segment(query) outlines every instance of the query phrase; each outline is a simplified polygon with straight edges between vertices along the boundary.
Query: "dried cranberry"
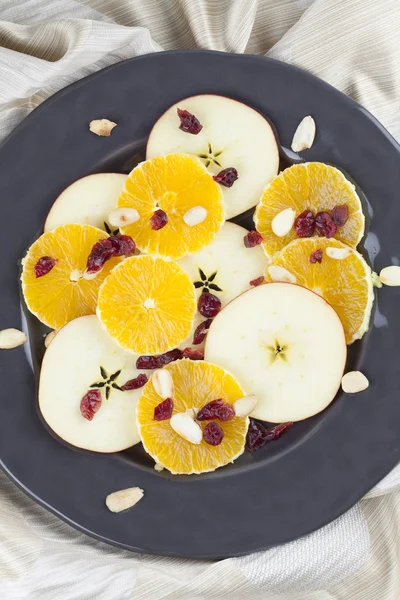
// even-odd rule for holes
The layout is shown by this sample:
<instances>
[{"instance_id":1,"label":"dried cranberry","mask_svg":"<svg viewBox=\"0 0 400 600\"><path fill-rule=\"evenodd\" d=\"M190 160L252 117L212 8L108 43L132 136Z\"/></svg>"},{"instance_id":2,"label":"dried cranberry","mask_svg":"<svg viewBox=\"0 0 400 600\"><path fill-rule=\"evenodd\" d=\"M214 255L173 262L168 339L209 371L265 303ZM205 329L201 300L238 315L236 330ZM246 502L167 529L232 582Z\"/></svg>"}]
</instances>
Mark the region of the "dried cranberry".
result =
<instances>
[{"instance_id":1,"label":"dried cranberry","mask_svg":"<svg viewBox=\"0 0 400 600\"><path fill-rule=\"evenodd\" d=\"M255 287L260 285L264 283L265 279L264 280L264 276L261 276L257 278L250 281L249 283L250 285Z\"/></svg>"},{"instance_id":2,"label":"dried cranberry","mask_svg":"<svg viewBox=\"0 0 400 600\"><path fill-rule=\"evenodd\" d=\"M160 360L161 366L164 365L168 364L171 362L173 362L182 358L182 351L179 349L174 349L170 351L169 351L158 356L159 360Z\"/></svg>"},{"instance_id":3,"label":"dried cranberry","mask_svg":"<svg viewBox=\"0 0 400 600\"><path fill-rule=\"evenodd\" d=\"M331 212L331 215L332 219L337 227L340 227L344 225L347 221L349 217L349 209L347 204L345 204L341 205L335 206Z\"/></svg>"},{"instance_id":4,"label":"dried cranberry","mask_svg":"<svg viewBox=\"0 0 400 600\"><path fill-rule=\"evenodd\" d=\"M147 383L148 379L148 377L144 374L139 374L137 377L127 381L121 388L124 391L134 390L138 389L142 387Z\"/></svg>"},{"instance_id":5,"label":"dried cranberry","mask_svg":"<svg viewBox=\"0 0 400 600\"><path fill-rule=\"evenodd\" d=\"M58 260L48 256L42 256L35 265L34 268L36 278L42 277L51 271L56 264L57 264Z\"/></svg>"},{"instance_id":6,"label":"dried cranberry","mask_svg":"<svg viewBox=\"0 0 400 600\"><path fill-rule=\"evenodd\" d=\"M277 425L271 428L268 428L260 422L250 418L249 428L247 434L246 446L247 450L252 451L256 450L264 446L267 442L276 440L284 434L293 424L292 422L285 423Z\"/></svg>"},{"instance_id":7,"label":"dried cranberry","mask_svg":"<svg viewBox=\"0 0 400 600\"><path fill-rule=\"evenodd\" d=\"M316 262L321 263L322 261L323 252L322 249L318 249L312 252L311 252L310 256L309 261L311 264L315 264Z\"/></svg>"},{"instance_id":8,"label":"dried cranberry","mask_svg":"<svg viewBox=\"0 0 400 600\"><path fill-rule=\"evenodd\" d=\"M212 321L212 319L208 319L199 324L194 333L193 342L191 342L195 345L200 345L204 340L207 334L208 330L211 325Z\"/></svg>"},{"instance_id":9,"label":"dried cranberry","mask_svg":"<svg viewBox=\"0 0 400 600\"><path fill-rule=\"evenodd\" d=\"M238 173L236 169L232 167L225 169L221 171L216 175L213 178L216 182L226 187L230 188L238 178Z\"/></svg>"},{"instance_id":10,"label":"dried cranberry","mask_svg":"<svg viewBox=\"0 0 400 600\"><path fill-rule=\"evenodd\" d=\"M201 131L203 127L197 118L192 114L188 111L183 109L177 108L177 111L180 121L179 129L183 131L191 134L196 135Z\"/></svg>"},{"instance_id":11,"label":"dried cranberry","mask_svg":"<svg viewBox=\"0 0 400 600\"><path fill-rule=\"evenodd\" d=\"M265 444L263 437L266 428L259 422L254 420L255 419L250 418L249 428L247 432L246 445L248 451L253 451Z\"/></svg>"},{"instance_id":12,"label":"dried cranberry","mask_svg":"<svg viewBox=\"0 0 400 600\"><path fill-rule=\"evenodd\" d=\"M217 419L224 421L232 420L235 416L235 412L231 405L227 403L222 399L217 399L206 404L197 414L196 419L200 421L208 420Z\"/></svg>"},{"instance_id":13,"label":"dried cranberry","mask_svg":"<svg viewBox=\"0 0 400 600\"><path fill-rule=\"evenodd\" d=\"M189 347L183 350L182 354L182 358L187 358L191 360L203 360L204 358L204 354L202 351L194 349L193 349Z\"/></svg>"},{"instance_id":14,"label":"dried cranberry","mask_svg":"<svg viewBox=\"0 0 400 600\"><path fill-rule=\"evenodd\" d=\"M171 418L173 412L174 404L171 398L167 398L159 404L154 408L154 420L161 421L166 420Z\"/></svg>"},{"instance_id":15,"label":"dried cranberry","mask_svg":"<svg viewBox=\"0 0 400 600\"><path fill-rule=\"evenodd\" d=\"M203 292L200 296L198 300L198 309L201 315L207 318L214 318L218 314L221 309L221 302L219 298L213 294L207 292Z\"/></svg>"},{"instance_id":16,"label":"dried cranberry","mask_svg":"<svg viewBox=\"0 0 400 600\"><path fill-rule=\"evenodd\" d=\"M164 365L182 358L182 351L178 349L175 349L160 355L150 356L144 355L137 358L136 365L136 369L156 369L160 368Z\"/></svg>"},{"instance_id":17,"label":"dried cranberry","mask_svg":"<svg viewBox=\"0 0 400 600\"><path fill-rule=\"evenodd\" d=\"M310 237L314 235L315 229L315 218L313 212L310 210L306 209L295 219L294 226L297 236L301 238L306 237Z\"/></svg>"},{"instance_id":18,"label":"dried cranberry","mask_svg":"<svg viewBox=\"0 0 400 600\"><path fill-rule=\"evenodd\" d=\"M316 229L319 235L329 238L333 237L336 233L337 227L330 215L326 211L322 211L316 214L315 223Z\"/></svg>"},{"instance_id":19,"label":"dried cranberry","mask_svg":"<svg viewBox=\"0 0 400 600\"><path fill-rule=\"evenodd\" d=\"M166 213L161 209L157 209L154 213L150 219L150 224L152 229L155 230L159 230L163 228L168 222L168 218Z\"/></svg>"},{"instance_id":20,"label":"dried cranberry","mask_svg":"<svg viewBox=\"0 0 400 600\"><path fill-rule=\"evenodd\" d=\"M260 244L264 241L264 239L257 231L253 230L246 234L243 239L245 247L247 248L251 248L256 246Z\"/></svg>"},{"instance_id":21,"label":"dried cranberry","mask_svg":"<svg viewBox=\"0 0 400 600\"><path fill-rule=\"evenodd\" d=\"M87 273L94 273L100 271L106 261L110 259L115 253L115 249L113 244L108 237L107 239L101 240L95 243L88 258L87 263L86 269Z\"/></svg>"},{"instance_id":22,"label":"dried cranberry","mask_svg":"<svg viewBox=\"0 0 400 600\"><path fill-rule=\"evenodd\" d=\"M138 357L138 358L136 362L136 368L139 369L156 369L161 368L162 365L160 360L158 356L150 356L145 355Z\"/></svg>"},{"instance_id":23,"label":"dried cranberry","mask_svg":"<svg viewBox=\"0 0 400 600\"><path fill-rule=\"evenodd\" d=\"M267 429L264 435L265 442L274 441L278 439L289 429L293 426L293 422L288 422L280 424Z\"/></svg>"},{"instance_id":24,"label":"dried cranberry","mask_svg":"<svg viewBox=\"0 0 400 600\"><path fill-rule=\"evenodd\" d=\"M95 414L99 409L101 405L102 401L101 392L99 389L92 389L87 392L82 398L80 404L80 410L83 417L90 421L92 420Z\"/></svg>"},{"instance_id":25,"label":"dried cranberry","mask_svg":"<svg viewBox=\"0 0 400 600\"><path fill-rule=\"evenodd\" d=\"M124 235L115 235L95 243L88 258L86 269L87 273L95 273L101 270L105 263L114 256L120 256L124 255L129 256L133 254L135 250L135 243L131 237Z\"/></svg>"},{"instance_id":26,"label":"dried cranberry","mask_svg":"<svg viewBox=\"0 0 400 600\"><path fill-rule=\"evenodd\" d=\"M219 424L213 421L206 425L203 431L203 437L206 443L210 445L215 446L220 445L223 439L224 435L223 430Z\"/></svg>"},{"instance_id":27,"label":"dried cranberry","mask_svg":"<svg viewBox=\"0 0 400 600\"><path fill-rule=\"evenodd\" d=\"M130 256L134 254L136 245L132 238L126 235L118 234L119 235L111 236L107 239L111 242L114 249L114 256Z\"/></svg>"}]
</instances>

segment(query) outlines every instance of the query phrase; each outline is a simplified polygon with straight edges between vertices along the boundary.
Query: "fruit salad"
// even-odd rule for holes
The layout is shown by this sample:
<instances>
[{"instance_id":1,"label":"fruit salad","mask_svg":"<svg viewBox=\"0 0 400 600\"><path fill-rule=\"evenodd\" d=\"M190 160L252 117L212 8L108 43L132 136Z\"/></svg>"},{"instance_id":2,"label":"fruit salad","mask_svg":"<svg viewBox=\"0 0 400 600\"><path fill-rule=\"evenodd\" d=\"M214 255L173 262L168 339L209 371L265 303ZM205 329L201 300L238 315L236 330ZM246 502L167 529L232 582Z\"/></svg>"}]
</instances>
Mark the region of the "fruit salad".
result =
<instances>
[{"instance_id":1,"label":"fruit salad","mask_svg":"<svg viewBox=\"0 0 400 600\"><path fill-rule=\"evenodd\" d=\"M149 135L146 158L128 174L106 173L90 175L72 183L55 201L45 221L43 234L32 244L22 262L21 288L28 310L52 330L45 338L46 349L40 373L39 405L44 421L58 437L76 447L97 452L118 452L141 443L158 473L166 468L171 474L199 474L213 471L238 459L245 452L253 452L284 435L298 422L321 412L334 400L341 385L348 394L366 389L369 380L359 372L345 373L348 345L361 338L368 329L374 297L373 287L380 282L358 250L366 228L362 204L355 187L338 168L318 162L301 162L279 171L279 145L269 120L253 108L224 96L206 95L183 99L160 116ZM309 148L315 136L315 123L309 116L296 133L293 148ZM229 219L255 208L253 227L247 230ZM9 348L14 347L15 329L2 332ZM310 122L314 128L304 143L300 138ZM144 491L133 488L135 503ZM91 125L91 134L104 135Z\"/></svg>"}]
</instances>

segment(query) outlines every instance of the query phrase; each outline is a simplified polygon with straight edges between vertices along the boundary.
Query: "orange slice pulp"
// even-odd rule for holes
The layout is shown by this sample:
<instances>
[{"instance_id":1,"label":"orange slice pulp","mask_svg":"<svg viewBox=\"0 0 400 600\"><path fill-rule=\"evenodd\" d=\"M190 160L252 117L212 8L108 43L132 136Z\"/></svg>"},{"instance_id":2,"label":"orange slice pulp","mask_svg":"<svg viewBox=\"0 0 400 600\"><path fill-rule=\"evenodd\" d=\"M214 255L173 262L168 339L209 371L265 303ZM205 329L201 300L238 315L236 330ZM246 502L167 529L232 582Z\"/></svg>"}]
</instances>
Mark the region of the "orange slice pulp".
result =
<instances>
[{"instance_id":1,"label":"orange slice pulp","mask_svg":"<svg viewBox=\"0 0 400 600\"><path fill-rule=\"evenodd\" d=\"M235 417L229 421L217 421L225 433L222 442L216 446L208 445L203 438L200 444L193 444L182 437L172 429L169 419L161 421L154 420L154 408L164 400L155 391L151 380L145 385L137 406L137 423L144 448L155 461L174 474L197 474L214 470L233 461L244 452L248 423L248 417ZM194 409L195 413L208 403L219 398L230 404L244 395L240 385L231 374L216 365L202 361L194 361L183 359L163 367L171 373L174 386L173 401L174 405L173 414L184 412L188 409ZM209 421L198 421L199 426L204 430Z\"/></svg>"},{"instance_id":2,"label":"orange slice pulp","mask_svg":"<svg viewBox=\"0 0 400 600\"><path fill-rule=\"evenodd\" d=\"M178 264L158 257L141 255L129 258L115 268L101 287L99 294L97 314L109 334L123 347L139 354L159 354L174 348L187 337L191 329L196 309L196 304L194 287L189 277Z\"/></svg>"},{"instance_id":3,"label":"orange slice pulp","mask_svg":"<svg viewBox=\"0 0 400 600\"><path fill-rule=\"evenodd\" d=\"M267 282L279 280L275 278L274 267L282 267L295 277L295 282L317 293L329 302L341 319L346 335L346 340L348 344L362 337L368 329L374 296L371 270L365 260L357 251L334 239L318 238L302 238L294 241L287 246L282 251L267 268L265 278ZM322 250L321 264L316 261L313 265L310 261L312 253L318 250ZM340 250L344 258L332 258L328 254L334 254L333 249Z\"/></svg>"},{"instance_id":4,"label":"orange slice pulp","mask_svg":"<svg viewBox=\"0 0 400 600\"><path fill-rule=\"evenodd\" d=\"M290 208L294 210L296 217L306 210L310 210L315 214L321 211L330 211L337 206L346 204L350 213L345 224L337 229L335 238L352 247L356 247L364 234L365 220L360 200L354 187L336 167L317 162L311 162L303 164L294 165L286 169L269 184L263 194L256 210L254 219L257 229L264 239L263 247L268 257L272 258L297 236L294 226L284 237L279 237L272 231L272 219L283 210Z\"/></svg>"},{"instance_id":5,"label":"orange slice pulp","mask_svg":"<svg viewBox=\"0 0 400 600\"><path fill-rule=\"evenodd\" d=\"M139 164L129 175L118 203L118 207L127 207L136 209L140 216L139 220L122 229L123 233L132 237L140 250L145 253L157 255L175 260L191 253L197 252L210 243L223 224L225 216L222 193L218 185L199 159L185 154L171 154L157 157ZM184 218L188 211L199 206L206 217L199 224L188 225ZM166 212L168 221L165 226L157 230L152 229L150 220L157 209Z\"/></svg>"},{"instance_id":6,"label":"orange slice pulp","mask_svg":"<svg viewBox=\"0 0 400 600\"><path fill-rule=\"evenodd\" d=\"M88 257L95 243L108 237L105 232L90 225L72 224L58 227L52 231L45 233L32 244L23 260L23 270L21 278L23 295L30 311L37 316L39 320L54 329L59 329L74 318L95 313L99 288L111 270L122 259L113 258L105 263L101 271L93 279L87 279L83 277ZM54 267L46 274L40 277L35 276L35 266L42 257L50 257L57 261Z\"/></svg>"}]
</instances>

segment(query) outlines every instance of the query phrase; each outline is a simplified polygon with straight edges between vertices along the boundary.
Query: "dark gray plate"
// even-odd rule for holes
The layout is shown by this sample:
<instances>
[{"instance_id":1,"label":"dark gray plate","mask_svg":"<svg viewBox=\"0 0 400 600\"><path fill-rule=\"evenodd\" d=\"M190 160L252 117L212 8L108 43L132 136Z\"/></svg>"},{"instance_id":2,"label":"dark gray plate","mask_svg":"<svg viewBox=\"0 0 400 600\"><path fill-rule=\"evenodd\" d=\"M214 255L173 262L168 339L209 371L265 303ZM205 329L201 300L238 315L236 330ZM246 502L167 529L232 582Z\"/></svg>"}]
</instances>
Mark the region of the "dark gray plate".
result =
<instances>
[{"instance_id":1,"label":"dark gray plate","mask_svg":"<svg viewBox=\"0 0 400 600\"><path fill-rule=\"evenodd\" d=\"M396 465L400 456L400 371L398 361L400 288L379 290L379 307L368 335L350 348L349 367L360 367L370 379L370 389L356 397L341 395L322 414L295 426L286 436L252 454L246 453L233 465L203 476L177 477L155 472L140 446L119 454L99 455L77 451L56 441L43 426L36 408L36 388L43 349L43 328L27 313L31 359L25 347L1 353L0 455L2 468L31 497L78 529L101 540L128 549L169 555L214 558L243 554L290 541L323 526L347 510ZM12 134L0 147L0 189L2 228L0 239L0 328L22 325L18 283L19 261L28 246L41 232L47 211L61 190L81 176L102 171L126 171L141 157L130 158L143 149L153 123L164 110L181 98L200 93L216 93L240 99L266 114L276 126L283 146L289 147L294 130L303 115L313 115L319 129L312 149L303 153L306 159L332 163L345 170L362 188L370 204L371 226L365 245L377 270L397 260L399 244L399 220L400 160L399 147L379 123L361 107L325 83L296 68L266 58L201 51L153 54L116 64L66 88L42 104ZM116 515L108 512L103 501L110 491L137 485L145 489L145 497L133 510ZM118 123L110 138L99 138L88 131L89 120L106 117Z\"/></svg>"}]
</instances>

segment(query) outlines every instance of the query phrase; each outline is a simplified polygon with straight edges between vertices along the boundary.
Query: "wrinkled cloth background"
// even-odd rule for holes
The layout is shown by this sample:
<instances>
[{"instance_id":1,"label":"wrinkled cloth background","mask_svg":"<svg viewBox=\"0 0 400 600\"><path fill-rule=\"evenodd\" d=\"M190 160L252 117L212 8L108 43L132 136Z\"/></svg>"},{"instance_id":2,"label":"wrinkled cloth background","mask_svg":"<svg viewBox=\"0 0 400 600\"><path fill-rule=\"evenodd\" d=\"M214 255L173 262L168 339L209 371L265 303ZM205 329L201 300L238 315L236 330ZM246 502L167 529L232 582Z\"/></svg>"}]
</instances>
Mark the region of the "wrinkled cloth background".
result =
<instances>
[{"instance_id":1,"label":"wrinkled cloth background","mask_svg":"<svg viewBox=\"0 0 400 600\"><path fill-rule=\"evenodd\" d=\"M238 53L262 54L289 62L313 72L365 106L400 140L400 1L396 0L84 0L28 0L24 2L0 0L0 138L4 137L34 108L54 92L92 72L123 59L160 50L205 48ZM214 563L137 555L110 547L84 536L35 504L0 473L0 597L5 600L123 600L127 599L232 600L247 598L265 600L396 600L400 597L399 557L400 547L400 466L354 508L335 522L305 538L263 553Z\"/></svg>"}]
</instances>

